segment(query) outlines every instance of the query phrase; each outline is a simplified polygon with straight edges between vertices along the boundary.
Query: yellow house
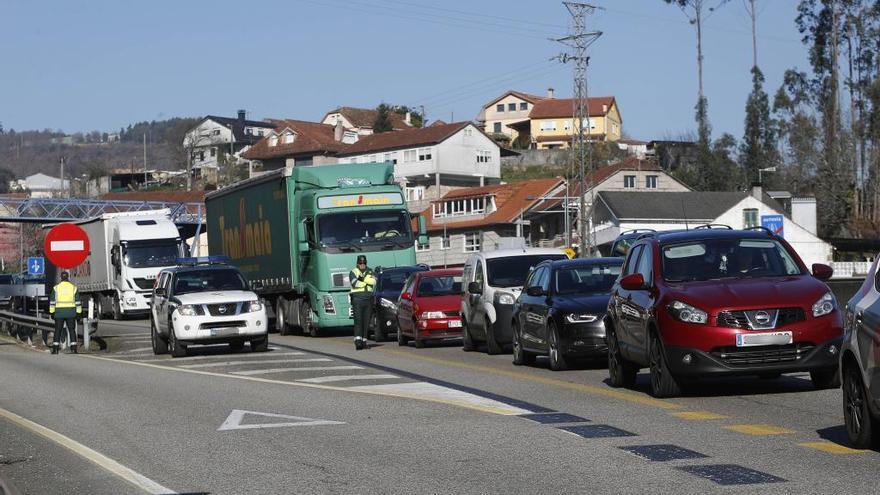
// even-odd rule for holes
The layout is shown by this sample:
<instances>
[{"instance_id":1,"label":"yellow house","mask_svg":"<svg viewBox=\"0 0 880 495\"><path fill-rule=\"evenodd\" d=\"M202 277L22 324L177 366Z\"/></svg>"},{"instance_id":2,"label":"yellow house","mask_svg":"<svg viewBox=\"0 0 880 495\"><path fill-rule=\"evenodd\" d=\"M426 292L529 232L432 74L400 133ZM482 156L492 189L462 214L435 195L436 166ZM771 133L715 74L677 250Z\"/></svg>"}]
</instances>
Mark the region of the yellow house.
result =
<instances>
[{"instance_id":1,"label":"yellow house","mask_svg":"<svg viewBox=\"0 0 880 495\"><path fill-rule=\"evenodd\" d=\"M529 114L537 103L544 99L543 97L516 91L510 90L500 96L495 98L483 106L478 119L482 124L484 132L495 139L503 139L515 142L521 133L511 125L529 119ZM548 97L552 98L552 87L548 92Z\"/></svg>"},{"instance_id":2,"label":"yellow house","mask_svg":"<svg viewBox=\"0 0 880 495\"><path fill-rule=\"evenodd\" d=\"M524 141L527 133L530 147L540 149L569 148L573 137L578 133L578 123L574 115L574 99L543 99L535 104L529 115L529 119L510 125L520 133L520 142ZM589 127L585 138L595 141L616 141L621 138L622 128L622 121L616 101L612 95L604 97L592 97L588 99Z\"/></svg>"}]
</instances>

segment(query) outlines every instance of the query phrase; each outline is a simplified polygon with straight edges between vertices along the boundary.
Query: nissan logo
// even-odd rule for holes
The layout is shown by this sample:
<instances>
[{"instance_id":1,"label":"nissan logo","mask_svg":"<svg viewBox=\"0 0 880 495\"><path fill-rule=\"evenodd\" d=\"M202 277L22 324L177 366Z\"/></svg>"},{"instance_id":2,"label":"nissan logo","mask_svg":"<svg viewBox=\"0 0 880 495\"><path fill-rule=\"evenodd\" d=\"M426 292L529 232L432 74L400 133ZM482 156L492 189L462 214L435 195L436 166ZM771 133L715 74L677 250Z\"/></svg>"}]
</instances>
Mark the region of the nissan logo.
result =
<instances>
[{"instance_id":1,"label":"nissan logo","mask_svg":"<svg viewBox=\"0 0 880 495\"><path fill-rule=\"evenodd\" d=\"M227 312L227 307L224 305L222 305L218 307L218 311L222 314ZM768 318L769 320L769 315Z\"/></svg>"},{"instance_id":2,"label":"nissan logo","mask_svg":"<svg viewBox=\"0 0 880 495\"><path fill-rule=\"evenodd\" d=\"M761 325L765 325L769 323L771 319L770 314L766 311L757 311L754 316L756 322Z\"/></svg>"}]
</instances>

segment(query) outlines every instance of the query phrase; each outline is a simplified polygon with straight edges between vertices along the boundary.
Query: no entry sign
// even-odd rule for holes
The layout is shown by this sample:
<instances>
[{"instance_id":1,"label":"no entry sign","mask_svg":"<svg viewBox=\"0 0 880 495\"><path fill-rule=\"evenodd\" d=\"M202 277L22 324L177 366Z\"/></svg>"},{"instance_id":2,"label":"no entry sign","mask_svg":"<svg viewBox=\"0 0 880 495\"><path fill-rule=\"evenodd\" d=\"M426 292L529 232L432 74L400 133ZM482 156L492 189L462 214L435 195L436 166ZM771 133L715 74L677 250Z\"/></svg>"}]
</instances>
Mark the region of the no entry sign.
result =
<instances>
[{"instance_id":1,"label":"no entry sign","mask_svg":"<svg viewBox=\"0 0 880 495\"><path fill-rule=\"evenodd\" d=\"M46 256L55 266L66 269L75 267L84 262L90 251L90 243L87 234L79 226L64 223L53 227L47 234L44 243L44 251Z\"/></svg>"}]
</instances>

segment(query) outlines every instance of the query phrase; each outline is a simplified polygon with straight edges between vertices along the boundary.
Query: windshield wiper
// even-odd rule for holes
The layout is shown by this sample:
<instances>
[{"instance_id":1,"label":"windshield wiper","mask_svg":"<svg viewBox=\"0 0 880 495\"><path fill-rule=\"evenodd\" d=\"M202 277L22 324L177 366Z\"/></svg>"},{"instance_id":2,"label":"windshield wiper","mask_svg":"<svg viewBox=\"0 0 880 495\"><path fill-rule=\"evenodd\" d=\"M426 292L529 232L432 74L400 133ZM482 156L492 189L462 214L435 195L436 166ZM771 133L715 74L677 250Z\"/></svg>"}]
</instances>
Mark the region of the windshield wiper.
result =
<instances>
[{"instance_id":1,"label":"windshield wiper","mask_svg":"<svg viewBox=\"0 0 880 495\"><path fill-rule=\"evenodd\" d=\"M358 245L351 241L338 241L331 245L333 247L340 247L337 245L341 244L350 248L358 251L362 251L363 249L362 247Z\"/></svg>"}]
</instances>

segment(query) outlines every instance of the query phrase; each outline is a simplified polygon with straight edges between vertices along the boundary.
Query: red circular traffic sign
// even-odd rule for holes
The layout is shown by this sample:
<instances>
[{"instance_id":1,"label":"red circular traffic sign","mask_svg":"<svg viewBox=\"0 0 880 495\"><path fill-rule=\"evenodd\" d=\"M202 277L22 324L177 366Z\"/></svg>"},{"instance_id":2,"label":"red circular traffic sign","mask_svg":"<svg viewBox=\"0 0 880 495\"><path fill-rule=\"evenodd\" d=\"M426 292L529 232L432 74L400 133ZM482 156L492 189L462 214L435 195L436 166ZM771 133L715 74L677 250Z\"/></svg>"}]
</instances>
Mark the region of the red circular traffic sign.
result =
<instances>
[{"instance_id":1,"label":"red circular traffic sign","mask_svg":"<svg viewBox=\"0 0 880 495\"><path fill-rule=\"evenodd\" d=\"M90 251L90 244L89 239L85 231L74 224L64 223L56 226L49 230L44 241L44 251L47 258L57 267L66 269L76 267L86 259Z\"/></svg>"}]
</instances>

